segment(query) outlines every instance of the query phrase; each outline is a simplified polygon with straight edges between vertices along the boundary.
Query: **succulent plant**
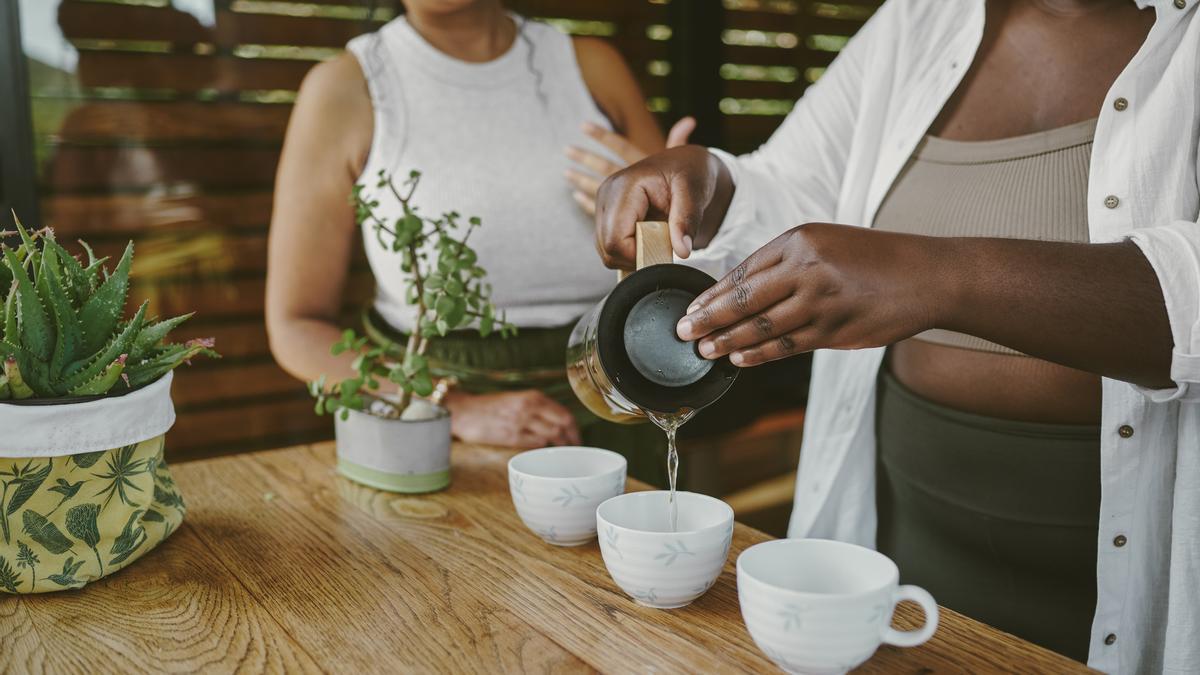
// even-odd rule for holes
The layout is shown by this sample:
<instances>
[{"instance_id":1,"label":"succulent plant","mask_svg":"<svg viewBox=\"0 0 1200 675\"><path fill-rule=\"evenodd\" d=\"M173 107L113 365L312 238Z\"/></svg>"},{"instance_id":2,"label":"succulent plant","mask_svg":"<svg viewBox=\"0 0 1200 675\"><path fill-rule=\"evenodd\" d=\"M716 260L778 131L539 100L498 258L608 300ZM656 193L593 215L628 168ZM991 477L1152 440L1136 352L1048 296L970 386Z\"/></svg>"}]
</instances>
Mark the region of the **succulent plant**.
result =
<instances>
[{"instance_id":1,"label":"succulent plant","mask_svg":"<svg viewBox=\"0 0 1200 675\"><path fill-rule=\"evenodd\" d=\"M369 408L372 414L398 418L408 408L413 396L429 396L435 388L426 353L430 340L471 325L483 338L494 332L506 337L517 331L492 304L485 270L477 263L477 254L467 243L474 230L482 225L478 217L469 217L464 225L459 213L451 211L438 218L423 217L411 200L420 180L420 172L413 170L398 188L392 176L380 170L375 188L385 189L403 209L393 222L376 212L381 202L362 185L355 185L350 199L358 225L372 229L381 248L400 254L400 269L406 276L408 301L414 306L416 322L406 344L371 345L369 338L347 329L331 350L334 355L350 352L359 354L352 365L357 375L327 387L325 376L310 383L310 393L317 399L316 414L340 412L344 419L348 409L366 411L372 399L383 404ZM379 388L381 377L399 386L399 400L391 401L368 395ZM436 259L430 260L430 252L436 253Z\"/></svg>"},{"instance_id":2,"label":"succulent plant","mask_svg":"<svg viewBox=\"0 0 1200 675\"><path fill-rule=\"evenodd\" d=\"M3 321L0 351L4 371L0 376L0 399L48 398L113 394L149 384L198 354L217 358L211 339L193 340L183 344L166 343L167 334L192 315L187 315L159 321L147 316L147 303L143 303L131 319L123 320L134 246L131 241L111 273L105 266L107 258L97 259L91 248L81 241L87 264L65 251L48 228L32 234L17 221L20 245L1 247L0 289L3 293Z\"/></svg>"}]
</instances>

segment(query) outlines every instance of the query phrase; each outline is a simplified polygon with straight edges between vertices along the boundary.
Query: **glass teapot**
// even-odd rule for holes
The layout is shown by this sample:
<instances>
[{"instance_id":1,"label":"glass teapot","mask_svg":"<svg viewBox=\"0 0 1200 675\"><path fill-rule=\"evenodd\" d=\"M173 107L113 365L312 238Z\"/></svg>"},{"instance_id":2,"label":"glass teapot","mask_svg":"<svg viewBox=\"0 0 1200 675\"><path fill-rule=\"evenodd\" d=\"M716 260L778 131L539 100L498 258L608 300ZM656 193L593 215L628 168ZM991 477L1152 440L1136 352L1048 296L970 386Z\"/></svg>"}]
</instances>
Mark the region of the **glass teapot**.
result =
<instances>
[{"instance_id":1,"label":"glass teapot","mask_svg":"<svg viewBox=\"0 0 1200 675\"><path fill-rule=\"evenodd\" d=\"M710 361L700 356L695 343L679 340L675 328L693 299L716 282L711 276L695 268L674 264L669 233L666 222L637 222L637 270L631 273L621 272L618 284L603 300L581 317L570 335L566 355L568 378L576 396L590 411L605 420L623 423L645 422L647 412L668 415L684 410L698 410L718 400L735 381L738 370L726 357Z\"/></svg>"}]
</instances>

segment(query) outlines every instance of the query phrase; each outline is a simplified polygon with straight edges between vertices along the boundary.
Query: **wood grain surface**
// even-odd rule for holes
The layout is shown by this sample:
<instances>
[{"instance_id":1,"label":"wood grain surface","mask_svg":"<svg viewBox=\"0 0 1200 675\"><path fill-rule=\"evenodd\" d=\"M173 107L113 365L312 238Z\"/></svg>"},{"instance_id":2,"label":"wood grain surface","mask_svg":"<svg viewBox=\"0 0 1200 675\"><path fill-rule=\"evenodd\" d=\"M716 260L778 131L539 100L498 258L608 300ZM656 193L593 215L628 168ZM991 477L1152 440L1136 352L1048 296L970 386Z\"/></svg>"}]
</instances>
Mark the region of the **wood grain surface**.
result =
<instances>
[{"instance_id":1,"label":"wood grain surface","mask_svg":"<svg viewBox=\"0 0 1200 675\"><path fill-rule=\"evenodd\" d=\"M173 469L190 509L184 524L168 541L130 568L79 591L0 600L0 672L489 672L778 672L753 644L740 618L734 572L736 554L768 536L739 524L727 567L713 589L686 609L666 611L635 606L610 580L595 543L566 550L549 546L526 530L511 507L505 469L510 452L460 444L454 447L452 488L429 496L400 496L359 486L335 475L330 443L195 462ZM859 673L995 672L1062 673L1085 671L1081 665L944 609L940 628L930 643L910 650L882 647ZM918 609L902 604L895 624L904 628L919 620Z\"/></svg>"}]
</instances>

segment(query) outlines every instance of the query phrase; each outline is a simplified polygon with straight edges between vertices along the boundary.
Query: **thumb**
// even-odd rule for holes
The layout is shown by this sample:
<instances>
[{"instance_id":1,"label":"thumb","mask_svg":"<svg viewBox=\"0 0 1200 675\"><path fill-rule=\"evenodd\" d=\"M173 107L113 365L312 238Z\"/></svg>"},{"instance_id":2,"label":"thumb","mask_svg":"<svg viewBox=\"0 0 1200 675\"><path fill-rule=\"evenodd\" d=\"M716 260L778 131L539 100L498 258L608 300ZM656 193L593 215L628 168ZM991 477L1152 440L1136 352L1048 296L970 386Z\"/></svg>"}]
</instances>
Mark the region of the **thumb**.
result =
<instances>
[{"instance_id":1,"label":"thumb","mask_svg":"<svg viewBox=\"0 0 1200 675\"><path fill-rule=\"evenodd\" d=\"M668 133L666 143L666 148L671 148L686 145L690 135L695 130L697 123L694 117L690 116L685 116L676 122L671 128Z\"/></svg>"}]
</instances>

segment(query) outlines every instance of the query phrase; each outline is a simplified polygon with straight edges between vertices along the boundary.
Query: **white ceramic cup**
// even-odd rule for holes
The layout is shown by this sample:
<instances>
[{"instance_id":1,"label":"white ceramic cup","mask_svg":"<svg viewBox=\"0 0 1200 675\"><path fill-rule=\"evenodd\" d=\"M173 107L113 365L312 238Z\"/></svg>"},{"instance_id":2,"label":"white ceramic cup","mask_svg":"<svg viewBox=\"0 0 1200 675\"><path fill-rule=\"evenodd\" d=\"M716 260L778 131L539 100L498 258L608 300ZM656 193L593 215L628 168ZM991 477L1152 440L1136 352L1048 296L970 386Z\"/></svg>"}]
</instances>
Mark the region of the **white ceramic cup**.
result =
<instances>
[{"instance_id":1,"label":"white ceramic cup","mask_svg":"<svg viewBox=\"0 0 1200 675\"><path fill-rule=\"evenodd\" d=\"M550 447L521 453L511 458L508 464L510 491L516 511L526 526L548 543L560 546L577 546L588 542L596 536L596 509L604 501L625 491L627 460L618 453L603 449L587 447Z\"/></svg>"},{"instance_id":2,"label":"white ceramic cup","mask_svg":"<svg viewBox=\"0 0 1200 675\"><path fill-rule=\"evenodd\" d=\"M638 603L650 607L668 609L685 606L704 594L718 578L727 558L733 533L733 511L725 502L709 496L687 492L678 492L678 519L676 531L670 529L669 491L627 493L602 503L596 513L602 556L609 573L617 585Z\"/></svg>"},{"instance_id":3,"label":"white ceramic cup","mask_svg":"<svg viewBox=\"0 0 1200 675\"><path fill-rule=\"evenodd\" d=\"M880 553L856 545L822 539L785 539L760 543L745 550L737 560L738 592L743 618L754 641L772 661L789 673L837 674L846 672L868 660L881 643L904 647L918 646L934 635L938 621L938 607L931 594L916 586L898 586L898 569L890 559ZM890 627L895 605L903 599L920 603L926 618L922 628L904 633Z\"/></svg>"}]
</instances>

